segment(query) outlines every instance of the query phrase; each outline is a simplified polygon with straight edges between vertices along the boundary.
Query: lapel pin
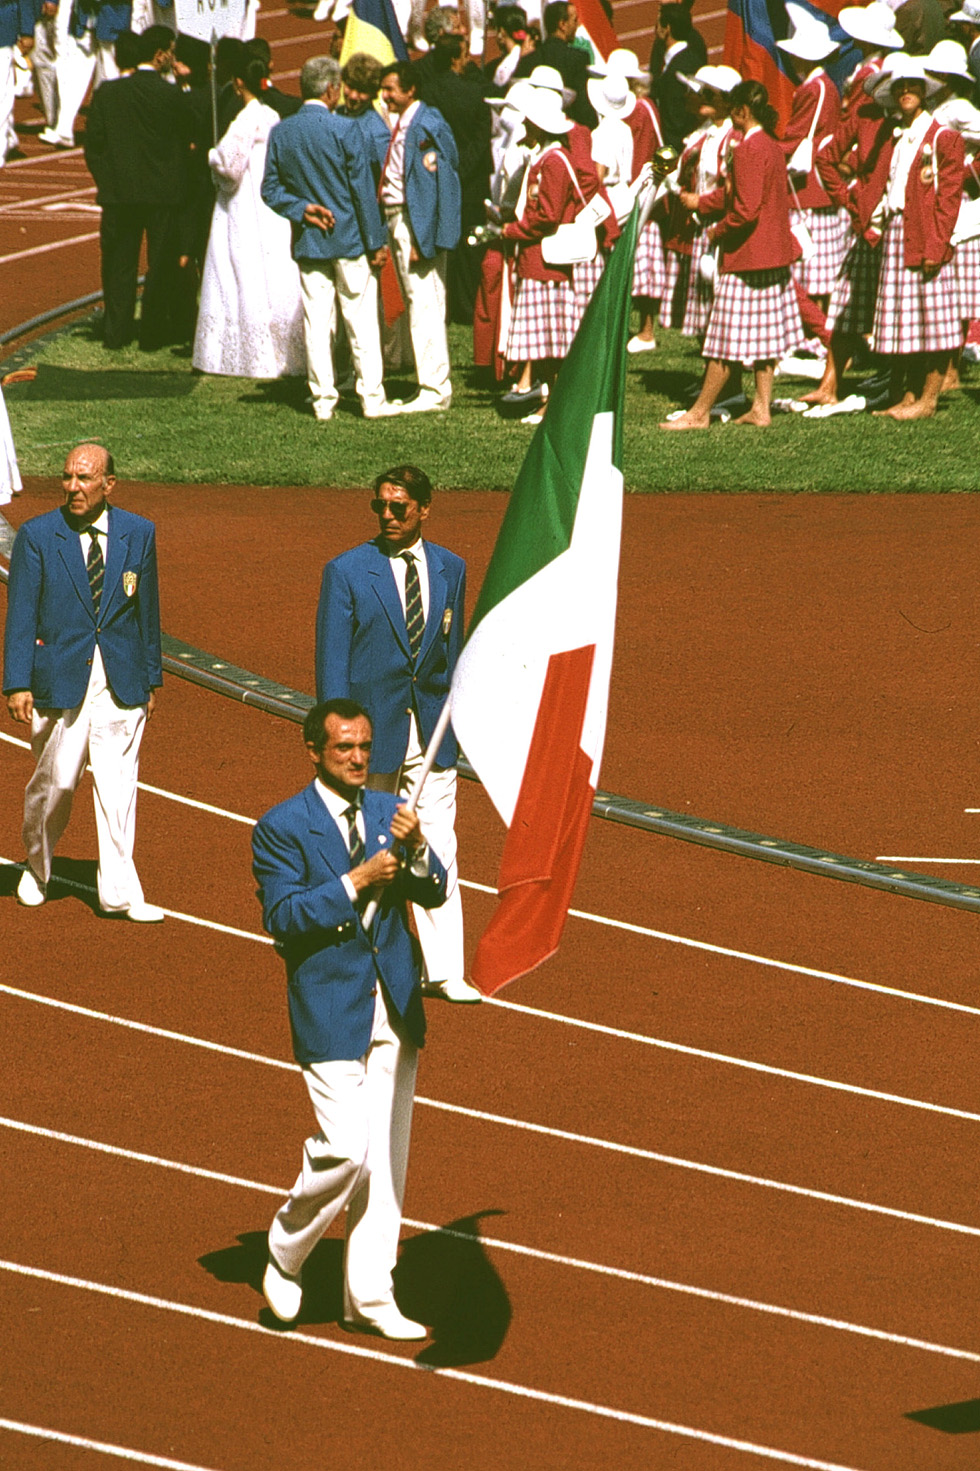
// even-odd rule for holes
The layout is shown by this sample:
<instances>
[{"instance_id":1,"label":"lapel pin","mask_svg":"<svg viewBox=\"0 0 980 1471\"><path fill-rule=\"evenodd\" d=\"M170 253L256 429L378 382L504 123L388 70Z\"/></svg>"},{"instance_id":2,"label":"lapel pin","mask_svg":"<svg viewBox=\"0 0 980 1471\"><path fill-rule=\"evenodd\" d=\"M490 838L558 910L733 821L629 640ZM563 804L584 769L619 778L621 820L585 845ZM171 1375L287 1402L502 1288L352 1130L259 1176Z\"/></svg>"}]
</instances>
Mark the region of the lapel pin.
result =
<instances>
[{"instance_id":1,"label":"lapel pin","mask_svg":"<svg viewBox=\"0 0 980 1471\"><path fill-rule=\"evenodd\" d=\"M443 615L442 625L443 637L448 637L451 629L453 618L453 610L447 607Z\"/></svg>"}]
</instances>

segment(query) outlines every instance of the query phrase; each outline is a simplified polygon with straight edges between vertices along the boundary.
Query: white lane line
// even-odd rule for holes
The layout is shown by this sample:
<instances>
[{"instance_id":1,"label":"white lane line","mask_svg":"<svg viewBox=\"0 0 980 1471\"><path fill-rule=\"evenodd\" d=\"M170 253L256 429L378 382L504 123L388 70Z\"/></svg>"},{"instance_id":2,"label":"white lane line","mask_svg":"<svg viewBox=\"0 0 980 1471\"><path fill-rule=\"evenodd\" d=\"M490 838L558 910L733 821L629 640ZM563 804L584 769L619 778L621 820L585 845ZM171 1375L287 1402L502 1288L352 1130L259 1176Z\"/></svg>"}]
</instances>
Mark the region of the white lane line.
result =
<instances>
[{"instance_id":1,"label":"white lane line","mask_svg":"<svg viewBox=\"0 0 980 1471\"><path fill-rule=\"evenodd\" d=\"M559 1266L783 1318L819 1327L823 1327L944 1356L980 1363L980 1353L959 1349L912 1337L705 1288L542 1250L484 1235L460 1231L429 1222L403 1217L403 1224L411 1229L445 1236ZM281 1198L288 1193L289 1185L273 1186L127 1149L0 1116L0 1127L144 1164Z\"/></svg>"},{"instance_id":2,"label":"white lane line","mask_svg":"<svg viewBox=\"0 0 980 1471\"><path fill-rule=\"evenodd\" d=\"M168 1471L206 1471L206 1469L190 1463L118 1446L63 1432L31 1425L8 1419L0 1418L0 1429L97 1452L129 1461L168 1469Z\"/></svg>"},{"instance_id":3,"label":"white lane line","mask_svg":"<svg viewBox=\"0 0 980 1471\"><path fill-rule=\"evenodd\" d=\"M271 41L269 46L273 51L283 48L307 43L313 41L324 42L324 31L320 30L303 33L298 35L281 37Z\"/></svg>"},{"instance_id":4,"label":"white lane line","mask_svg":"<svg viewBox=\"0 0 980 1471\"><path fill-rule=\"evenodd\" d=\"M875 862L900 863L908 863L942 865L963 866L980 864L980 859L976 858L963 859L955 858L927 857L918 856L912 857L883 856L875 858Z\"/></svg>"},{"instance_id":5,"label":"white lane line","mask_svg":"<svg viewBox=\"0 0 980 1471\"><path fill-rule=\"evenodd\" d=\"M82 235L54 241L0 257L0 265L48 253L63 248L98 240L100 236L99 231Z\"/></svg>"},{"instance_id":6,"label":"white lane line","mask_svg":"<svg viewBox=\"0 0 980 1471\"><path fill-rule=\"evenodd\" d=\"M61 1286L70 1287L218 1325L250 1332L285 1343L299 1344L412 1371L561 1408L575 1410L601 1418L716 1445L814 1471L855 1471L850 1468L692 1427L453 1368L436 1367L358 1345L338 1342L301 1331L266 1328L260 1323L140 1293L0 1259L0 1270Z\"/></svg>"},{"instance_id":7,"label":"white lane line","mask_svg":"<svg viewBox=\"0 0 980 1471\"><path fill-rule=\"evenodd\" d=\"M812 1189L644 1149L431 1099L416 1095L415 1104L452 1114L649 1161L777 1191L949 1231L980 1237L980 1228ZM297 1064L122 1018L0 983L0 993L136 1031L282 1070L302 1071Z\"/></svg>"},{"instance_id":8,"label":"white lane line","mask_svg":"<svg viewBox=\"0 0 980 1471\"><path fill-rule=\"evenodd\" d=\"M47 164L56 167L62 160L82 158L83 150L80 146L69 149L63 149L55 151L46 150L45 152L24 159L7 162L4 166L3 173L7 173L12 169L21 168L41 164Z\"/></svg>"},{"instance_id":9,"label":"white lane line","mask_svg":"<svg viewBox=\"0 0 980 1471\"><path fill-rule=\"evenodd\" d=\"M569 916L583 921L749 963L822 980L898 999L980 1017L980 1007L972 1006L880 984L869 982L816 968L807 967L642 926L585 911L569 909ZM139 782L140 788L159 796L252 826L257 820ZM495 887L460 878L460 887L492 896L498 893ZM0 731L0 740L30 750L29 744ZM509 1003L494 1001L496 1005L508 1006Z\"/></svg>"},{"instance_id":10,"label":"white lane line","mask_svg":"<svg viewBox=\"0 0 980 1471\"><path fill-rule=\"evenodd\" d=\"M96 190L94 184L69 190L65 190L55 193L15 200L0 204L0 213L5 214L16 210L42 207L50 203L74 199L86 195L94 194Z\"/></svg>"}]
</instances>

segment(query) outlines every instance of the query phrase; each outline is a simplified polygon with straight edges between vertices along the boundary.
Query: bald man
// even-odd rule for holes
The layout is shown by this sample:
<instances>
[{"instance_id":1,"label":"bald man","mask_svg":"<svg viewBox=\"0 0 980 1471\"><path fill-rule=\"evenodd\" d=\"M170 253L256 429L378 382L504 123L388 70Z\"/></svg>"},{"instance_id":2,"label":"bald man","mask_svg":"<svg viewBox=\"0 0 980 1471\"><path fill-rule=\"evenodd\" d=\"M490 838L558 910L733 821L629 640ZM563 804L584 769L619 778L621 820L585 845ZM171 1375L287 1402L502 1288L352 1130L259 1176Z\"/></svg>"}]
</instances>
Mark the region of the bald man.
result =
<instances>
[{"instance_id":1,"label":"bald man","mask_svg":"<svg viewBox=\"0 0 980 1471\"><path fill-rule=\"evenodd\" d=\"M99 855L98 894L101 910L142 924L162 921L164 910L146 903L133 860L139 751L146 719L153 709L162 674L155 535L150 521L108 504L116 484L112 456L103 446L82 443L69 452L62 475L64 505L23 524L16 537L11 559L6 618L3 691L12 720L31 727L31 744L37 767L26 788L23 838L28 860L16 892L20 904L36 908L46 901L54 848L69 819L74 791L88 761L92 768Z\"/></svg>"}]
</instances>

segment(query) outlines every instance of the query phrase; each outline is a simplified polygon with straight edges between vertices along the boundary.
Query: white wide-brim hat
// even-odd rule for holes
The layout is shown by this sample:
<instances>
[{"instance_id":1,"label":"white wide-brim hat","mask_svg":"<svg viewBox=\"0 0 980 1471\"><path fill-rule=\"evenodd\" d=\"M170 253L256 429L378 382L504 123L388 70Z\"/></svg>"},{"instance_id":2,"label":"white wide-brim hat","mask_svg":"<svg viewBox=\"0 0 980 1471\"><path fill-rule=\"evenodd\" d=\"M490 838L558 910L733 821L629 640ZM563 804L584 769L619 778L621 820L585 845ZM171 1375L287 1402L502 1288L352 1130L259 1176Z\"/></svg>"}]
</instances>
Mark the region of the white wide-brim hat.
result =
<instances>
[{"instance_id":1,"label":"white wide-brim hat","mask_svg":"<svg viewBox=\"0 0 980 1471\"><path fill-rule=\"evenodd\" d=\"M565 87L561 75L556 68L546 65L536 65L526 80L534 87L539 90L550 91L560 98L563 106L568 107L575 99L575 90Z\"/></svg>"},{"instance_id":2,"label":"white wide-brim hat","mask_svg":"<svg viewBox=\"0 0 980 1471\"><path fill-rule=\"evenodd\" d=\"M524 118L545 133L554 136L564 135L571 131L573 125L564 113L560 99L553 90L532 86L526 90L522 90L518 99L514 99L512 88L510 99L519 110Z\"/></svg>"},{"instance_id":3,"label":"white wide-brim hat","mask_svg":"<svg viewBox=\"0 0 980 1471\"><path fill-rule=\"evenodd\" d=\"M816 62L826 58L839 48L839 43L833 40L827 25L813 17L811 13L791 0L787 0L786 10L793 29L788 37L775 43L782 51L801 60Z\"/></svg>"},{"instance_id":4,"label":"white wide-brim hat","mask_svg":"<svg viewBox=\"0 0 980 1471\"><path fill-rule=\"evenodd\" d=\"M864 6L847 6L838 13L837 22L842 29L855 40L879 49L903 49L906 42L896 28L894 11L882 0L872 0L871 4Z\"/></svg>"},{"instance_id":5,"label":"white wide-brim hat","mask_svg":"<svg viewBox=\"0 0 980 1471\"><path fill-rule=\"evenodd\" d=\"M716 65L708 64L701 67L691 76L678 74L681 81L693 91L700 92L709 89L727 96L742 80L741 75L732 67L725 65Z\"/></svg>"},{"instance_id":6,"label":"white wide-brim hat","mask_svg":"<svg viewBox=\"0 0 980 1471\"><path fill-rule=\"evenodd\" d=\"M935 79L927 75L924 68L924 58L897 53L885 63L880 72L866 79L864 88L885 111L892 105L892 87L895 82L906 80L916 80L924 83L926 97L933 95L939 90L941 84Z\"/></svg>"},{"instance_id":7,"label":"white wide-brim hat","mask_svg":"<svg viewBox=\"0 0 980 1471\"><path fill-rule=\"evenodd\" d=\"M635 52L626 48L615 48L606 60L599 59L588 69L591 75L599 77L616 74L631 80L646 82L650 80L650 73L642 68Z\"/></svg>"},{"instance_id":8,"label":"white wide-brim hat","mask_svg":"<svg viewBox=\"0 0 980 1471\"><path fill-rule=\"evenodd\" d=\"M949 15L946 20L953 21L961 21L975 25L980 25L980 0L963 0L961 9Z\"/></svg>"},{"instance_id":9,"label":"white wide-brim hat","mask_svg":"<svg viewBox=\"0 0 980 1471\"><path fill-rule=\"evenodd\" d=\"M923 66L927 73L941 76L957 77L971 83L975 80L968 68L966 49L959 43L951 39L945 38L936 43L928 54L921 59Z\"/></svg>"},{"instance_id":10,"label":"white wide-brim hat","mask_svg":"<svg viewBox=\"0 0 980 1471\"><path fill-rule=\"evenodd\" d=\"M625 120L634 111L636 104L636 98L629 87L627 78L621 74L611 73L604 77L592 77L588 80L587 87L588 96L597 114L601 117L613 117Z\"/></svg>"}]
</instances>

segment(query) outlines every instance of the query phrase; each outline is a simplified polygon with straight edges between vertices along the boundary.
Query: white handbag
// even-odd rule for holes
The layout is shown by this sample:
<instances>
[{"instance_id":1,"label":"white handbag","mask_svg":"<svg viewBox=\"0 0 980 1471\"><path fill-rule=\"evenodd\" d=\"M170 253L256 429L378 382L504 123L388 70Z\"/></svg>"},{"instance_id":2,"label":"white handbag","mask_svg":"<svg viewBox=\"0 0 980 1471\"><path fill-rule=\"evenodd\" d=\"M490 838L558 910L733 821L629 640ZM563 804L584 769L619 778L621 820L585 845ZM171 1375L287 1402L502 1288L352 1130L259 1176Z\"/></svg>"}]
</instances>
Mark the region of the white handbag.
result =
<instances>
[{"instance_id":1,"label":"white handbag","mask_svg":"<svg viewBox=\"0 0 980 1471\"><path fill-rule=\"evenodd\" d=\"M807 226L801 218L790 223L790 229L801 248L801 258L804 263L808 262L813 256L815 249L813 238ZM790 192L793 198L796 210L802 214L802 210L797 192L790 176L789 181Z\"/></svg>"},{"instance_id":2,"label":"white handbag","mask_svg":"<svg viewBox=\"0 0 980 1471\"><path fill-rule=\"evenodd\" d=\"M544 236L541 241L542 259L546 265L557 266L580 264L594 260L598 252L597 227L610 213L609 207L598 193L590 202L586 203L571 163L562 150L559 155L567 168L582 207L572 221L559 224L552 234Z\"/></svg>"},{"instance_id":3,"label":"white handbag","mask_svg":"<svg viewBox=\"0 0 980 1471\"><path fill-rule=\"evenodd\" d=\"M789 174L808 176L813 169L814 153L814 136L822 111L826 93L825 86L822 80L818 82L820 97L807 134L797 145L787 164Z\"/></svg>"}]
</instances>

